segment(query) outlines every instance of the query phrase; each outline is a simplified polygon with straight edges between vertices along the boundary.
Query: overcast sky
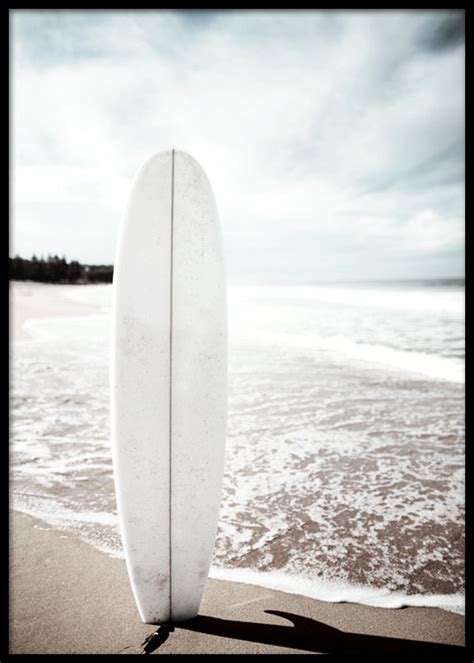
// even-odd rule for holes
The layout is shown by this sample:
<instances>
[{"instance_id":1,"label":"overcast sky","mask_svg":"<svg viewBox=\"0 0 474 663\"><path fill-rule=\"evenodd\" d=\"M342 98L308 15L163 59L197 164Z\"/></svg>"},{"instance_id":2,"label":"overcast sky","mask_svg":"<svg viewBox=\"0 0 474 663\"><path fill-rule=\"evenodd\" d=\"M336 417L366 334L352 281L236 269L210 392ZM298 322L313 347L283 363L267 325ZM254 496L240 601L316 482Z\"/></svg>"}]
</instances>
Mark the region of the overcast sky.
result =
<instances>
[{"instance_id":1,"label":"overcast sky","mask_svg":"<svg viewBox=\"0 0 474 663\"><path fill-rule=\"evenodd\" d=\"M462 12L370 11L201 12L187 11L39 11L11 10L12 176L11 254L26 256L54 253L89 263L113 263L117 233L133 174L152 153L174 147L190 152L204 167L212 184L220 215L228 277L232 283L306 282L336 280L463 276L464 266L464 31Z\"/></svg>"}]
</instances>

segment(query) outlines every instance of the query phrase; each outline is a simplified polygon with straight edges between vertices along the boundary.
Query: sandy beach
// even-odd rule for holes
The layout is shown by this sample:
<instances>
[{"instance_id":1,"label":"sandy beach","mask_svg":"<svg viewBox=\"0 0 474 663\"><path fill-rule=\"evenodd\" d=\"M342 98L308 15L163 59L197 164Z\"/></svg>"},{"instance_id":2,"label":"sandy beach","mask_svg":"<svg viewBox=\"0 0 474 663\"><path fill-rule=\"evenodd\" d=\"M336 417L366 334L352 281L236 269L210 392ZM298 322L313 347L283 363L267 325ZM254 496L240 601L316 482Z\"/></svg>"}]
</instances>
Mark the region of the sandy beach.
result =
<instances>
[{"instance_id":1,"label":"sandy beach","mask_svg":"<svg viewBox=\"0 0 474 663\"><path fill-rule=\"evenodd\" d=\"M24 322L36 318L46 318L56 316L79 315L94 312L97 308L93 305L75 301L70 301L60 296L63 286L54 284L23 282L15 282L10 285L10 338L21 339L29 338L29 334L24 328Z\"/></svg>"},{"instance_id":2,"label":"sandy beach","mask_svg":"<svg viewBox=\"0 0 474 663\"><path fill-rule=\"evenodd\" d=\"M154 653L254 653L390 653L422 655L453 655L464 652L464 617L443 610L426 608L383 609L351 604L332 604L253 586L209 579L199 617L176 628ZM10 654L81 654L144 653L143 641L155 631L155 627L141 623L131 592L124 562L101 553L73 537L47 527L43 522L14 512L11 521L10 554Z\"/></svg>"},{"instance_id":3,"label":"sandy beach","mask_svg":"<svg viewBox=\"0 0 474 663\"><path fill-rule=\"evenodd\" d=\"M256 653L404 653L427 655L460 654L464 652L464 615L437 608L409 607L398 609L374 607L357 603L324 601L253 585L209 578L199 617L175 628L161 645L155 637L144 650L143 641L155 632L155 627L142 624L136 608L123 559L106 554L118 549L108 448L102 444L108 414L105 395L97 402L90 396L106 379L105 367L100 374L86 374L88 392L66 382L66 377L80 375L82 346L68 346L76 340L66 323L57 333L66 334L64 355L45 354L37 361L38 348L47 353L52 344L47 336L38 347L23 327L24 321L52 317L74 316L74 325L80 325L80 317L96 313L99 306L61 297L62 286L16 283L11 287L12 336L26 348L13 352L19 370L32 372L31 382L18 384L13 422L16 431L11 446L16 479L12 494L17 502L10 521L10 654L78 653ZM443 579L432 562L433 592L450 593L458 587ZM88 350L101 358L105 347L89 343ZM341 511L342 531L350 531L346 512ZM84 417L93 422L93 429L87 429ZM88 441L96 435L99 441L95 447ZM81 451L81 465L73 454ZM452 534L452 550L459 543ZM279 560L274 548L273 565ZM104 520L103 514L110 515L112 521ZM87 522L87 514L97 517ZM361 566L369 562L359 557Z\"/></svg>"}]
</instances>

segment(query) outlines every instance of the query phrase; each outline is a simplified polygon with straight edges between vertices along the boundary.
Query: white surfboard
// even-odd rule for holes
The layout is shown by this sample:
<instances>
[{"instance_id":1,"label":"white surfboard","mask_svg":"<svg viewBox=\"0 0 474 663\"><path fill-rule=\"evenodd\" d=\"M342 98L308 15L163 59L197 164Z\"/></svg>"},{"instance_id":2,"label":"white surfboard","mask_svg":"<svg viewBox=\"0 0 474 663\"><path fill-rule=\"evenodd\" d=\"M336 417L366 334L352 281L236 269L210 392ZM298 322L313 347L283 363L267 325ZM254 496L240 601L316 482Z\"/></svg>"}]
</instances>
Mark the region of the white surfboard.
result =
<instances>
[{"instance_id":1,"label":"white surfboard","mask_svg":"<svg viewBox=\"0 0 474 663\"><path fill-rule=\"evenodd\" d=\"M160 624L187 620L197 615L209 570L214 546L222 487L227 399L227 341L226 288L217 211L211 187L202 167L187 153L173 150L157 154L147 161L135 177L118 241L114 270L111 378L111 418L115 485L120 524L130 582L143 623Z\"/></svg>"}]
</instances>

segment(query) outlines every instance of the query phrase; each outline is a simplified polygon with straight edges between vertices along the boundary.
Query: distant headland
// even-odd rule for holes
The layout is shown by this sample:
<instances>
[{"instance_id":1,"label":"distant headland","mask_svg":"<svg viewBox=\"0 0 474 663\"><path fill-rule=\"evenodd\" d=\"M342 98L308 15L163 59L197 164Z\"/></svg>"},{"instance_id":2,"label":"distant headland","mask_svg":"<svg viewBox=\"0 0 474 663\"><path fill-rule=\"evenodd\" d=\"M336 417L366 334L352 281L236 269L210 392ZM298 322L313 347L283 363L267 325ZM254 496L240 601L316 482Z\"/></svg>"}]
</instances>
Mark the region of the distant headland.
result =
<instances>
[{"instance_id":1,"label":"distant headland","mask_svg":"<svg viewBox=\"0 0 474 663\"><path fill-rule=\"evenodd\" d=\"M13 258L9 257L9 279L23 281L27 280L48 283L73 284L102 283L111 283L113 276L113 265L88 265L75 261L68 262L63 255L61 259L57 255L38 258L34 255L28 260L17 255Z\"/></svg>"}]
</instances>

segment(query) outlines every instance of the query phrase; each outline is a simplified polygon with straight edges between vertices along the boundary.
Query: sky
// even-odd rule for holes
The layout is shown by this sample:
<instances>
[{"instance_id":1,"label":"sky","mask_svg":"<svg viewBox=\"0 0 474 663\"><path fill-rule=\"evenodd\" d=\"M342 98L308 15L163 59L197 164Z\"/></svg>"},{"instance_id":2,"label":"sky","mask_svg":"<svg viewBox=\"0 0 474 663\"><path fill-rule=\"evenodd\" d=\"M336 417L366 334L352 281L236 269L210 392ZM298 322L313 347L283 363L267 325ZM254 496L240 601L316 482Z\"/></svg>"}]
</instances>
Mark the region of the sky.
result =
<instances>
[{"instance_id":1,"label":"sky","mask_svg":"<svg viewBox=\"0 0 474 663\"><path fill-rule=\"evenodd\" d=\"M10 10L11 182L10 255L55 254L93 264L111 264L132 178L145 160L158 151L174 148L189 152L201 163L211 182L218 206L228 282L239 284L304 283L345 280L463 277L464 271L464 15L462 11L311 11Z\"/></svg>"}]
</instances>

